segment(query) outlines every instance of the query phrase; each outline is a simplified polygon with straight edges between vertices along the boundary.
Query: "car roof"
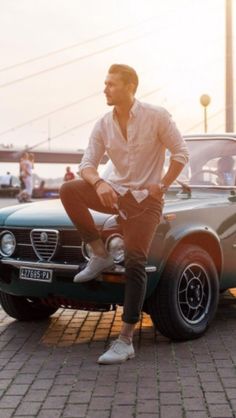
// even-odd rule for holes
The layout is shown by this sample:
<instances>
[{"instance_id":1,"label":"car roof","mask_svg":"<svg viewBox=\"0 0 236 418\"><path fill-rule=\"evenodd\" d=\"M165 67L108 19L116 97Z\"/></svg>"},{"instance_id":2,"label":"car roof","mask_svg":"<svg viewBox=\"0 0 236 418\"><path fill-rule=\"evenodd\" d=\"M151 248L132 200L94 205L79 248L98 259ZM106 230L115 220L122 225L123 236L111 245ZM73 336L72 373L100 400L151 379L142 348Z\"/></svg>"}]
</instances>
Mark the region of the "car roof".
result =
<instances>
[{"instance_id":1,"label":"car roof","mask_svg":"<svg viewBox=\"0 0 236 418\"><path fill-rule=\"evenodd\" d=\"M184 139L188 141L189 140L201 140L205 139L212 140L218 140L227 139L231 140L236 141L236 134L234 133L230 133L214 134L206 133L204 134L187 134L183 135Z\"/></svg>"}]
</instances>

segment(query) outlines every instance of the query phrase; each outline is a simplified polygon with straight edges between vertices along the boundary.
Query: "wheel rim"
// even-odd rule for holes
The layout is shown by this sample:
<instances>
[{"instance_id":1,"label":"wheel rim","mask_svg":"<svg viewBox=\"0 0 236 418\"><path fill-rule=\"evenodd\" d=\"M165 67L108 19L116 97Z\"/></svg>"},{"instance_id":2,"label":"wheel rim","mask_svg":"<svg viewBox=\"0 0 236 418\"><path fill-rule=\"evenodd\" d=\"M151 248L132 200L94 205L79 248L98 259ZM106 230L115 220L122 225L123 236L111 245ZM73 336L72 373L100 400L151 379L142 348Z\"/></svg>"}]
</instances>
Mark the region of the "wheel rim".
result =
<instances>
[{"instance_id":1,"label":"wheel rim","mask_svg":"<svg viewBox=\"0 0 236 418\"><path fill-rule=\"evenodd\" d=\"M211 288L209 275L202 265L193 263L187 266L183 272L181 277L179 281L178 292L178 305L181 315L186 322L190 324L197 324L201 322L204 317L208 314L209 307L211 299Z\"/></svg>"}]
</instances>

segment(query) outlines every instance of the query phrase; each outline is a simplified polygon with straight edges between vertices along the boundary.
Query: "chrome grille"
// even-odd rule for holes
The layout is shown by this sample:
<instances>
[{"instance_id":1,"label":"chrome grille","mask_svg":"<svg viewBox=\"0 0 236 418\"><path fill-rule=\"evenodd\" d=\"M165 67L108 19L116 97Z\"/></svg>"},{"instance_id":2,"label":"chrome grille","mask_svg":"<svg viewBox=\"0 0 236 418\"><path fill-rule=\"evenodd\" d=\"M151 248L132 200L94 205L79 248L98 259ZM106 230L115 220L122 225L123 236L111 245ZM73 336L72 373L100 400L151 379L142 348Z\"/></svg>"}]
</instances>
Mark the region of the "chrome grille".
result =
<instances>
[{"instance_id":1,"label":"chrome grille","mask_svg":"<svg viewBox=\"0 0 236 418\"><path fill-rule=\"evenodd\" d=\"M40 260L49 261L50 261L56 252L58 246L59 238L59 231L55 230L43 229L33 229L30 234L30 237L33 248L36 254Z\"/></svg>"}]
</instances>

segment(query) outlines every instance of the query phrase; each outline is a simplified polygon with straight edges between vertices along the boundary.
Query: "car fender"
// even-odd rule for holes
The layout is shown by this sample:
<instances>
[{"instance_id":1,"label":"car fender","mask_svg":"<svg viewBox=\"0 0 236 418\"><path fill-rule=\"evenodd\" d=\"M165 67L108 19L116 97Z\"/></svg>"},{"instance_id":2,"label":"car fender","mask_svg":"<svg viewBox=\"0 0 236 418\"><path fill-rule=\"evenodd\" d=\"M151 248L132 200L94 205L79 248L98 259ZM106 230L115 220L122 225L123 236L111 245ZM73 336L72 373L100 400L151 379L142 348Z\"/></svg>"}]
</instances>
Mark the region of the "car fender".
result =
<instances>
[{"instance_id":1,"label":"car fender","mask_svg":"<svg viewBox=\"0 0 236 418\"><path fill-rule=\"evenodd\" d=\"M213 259L214 263L215 262L219 277L221 276L223 260L223 254L219 236L217 234L209 225L196 223L195 224L191 223L182 224L181 226L175 226L167 231L164 242L162 257L160 261L158 272L159 271L160 275L164 269L167 262L173 252L181 243L189 243L193 244L198 245L205 249Z\"/></svg>"}]
</instances>

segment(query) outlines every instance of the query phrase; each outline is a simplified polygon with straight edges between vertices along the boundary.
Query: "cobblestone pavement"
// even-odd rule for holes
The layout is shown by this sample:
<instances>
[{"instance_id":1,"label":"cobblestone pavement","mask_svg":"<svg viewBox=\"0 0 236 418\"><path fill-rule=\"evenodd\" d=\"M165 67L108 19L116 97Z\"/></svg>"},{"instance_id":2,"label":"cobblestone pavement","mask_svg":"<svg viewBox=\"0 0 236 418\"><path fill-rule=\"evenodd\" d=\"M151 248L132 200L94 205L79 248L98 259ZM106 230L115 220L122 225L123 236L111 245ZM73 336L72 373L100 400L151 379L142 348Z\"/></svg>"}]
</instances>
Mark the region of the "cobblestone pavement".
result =
<instances>
[{"instance_id":1,"label":"cobblestone pavement","mask_svg":"<svg viewBox=\"0 0 236 418\"><path fill-rule=\"evenodd\" d=\"M236 309L236 292L222 296L216 317L208 332L201 338L193 341L181 343L173 343L160 335L155 335L149 317L144 315L135 332L136 358L122 365L102 366L96 363L97 358L108 344L108 340L117 336L121 319L121 311L102 313L59 309L48 321L23 323L15 321L0 310L0 418L17 417L32 417L47 418L68 417L105 418L179 418L234 417L236 413L236 348L235 339Z\"/></svg>"},{"instance_id":2,"label":"cobblestone pavement","mask_svg":"<svg viewBox=\"0 0 236 418\"><path fill-rule=\"evenodd\" d=\"M200 339L182 343L172 343L159 334L155 335L149 317L144 315L135 332L136 358L122 365L110 366L100 366L95 362L108 344L109 339L116 338L120 327L121 311L104 313L87 312L71 310L58 310L48 321L23 323L15 321L9 317L0 309L0 418L16 417L63 418L178 418L227 418L236 417L236 344L235 340L236 310L236 290L222 296L215 320L206 334ZM0 207L16 203L14 199L0 199Z\"/></svg>"}]
</instances>

